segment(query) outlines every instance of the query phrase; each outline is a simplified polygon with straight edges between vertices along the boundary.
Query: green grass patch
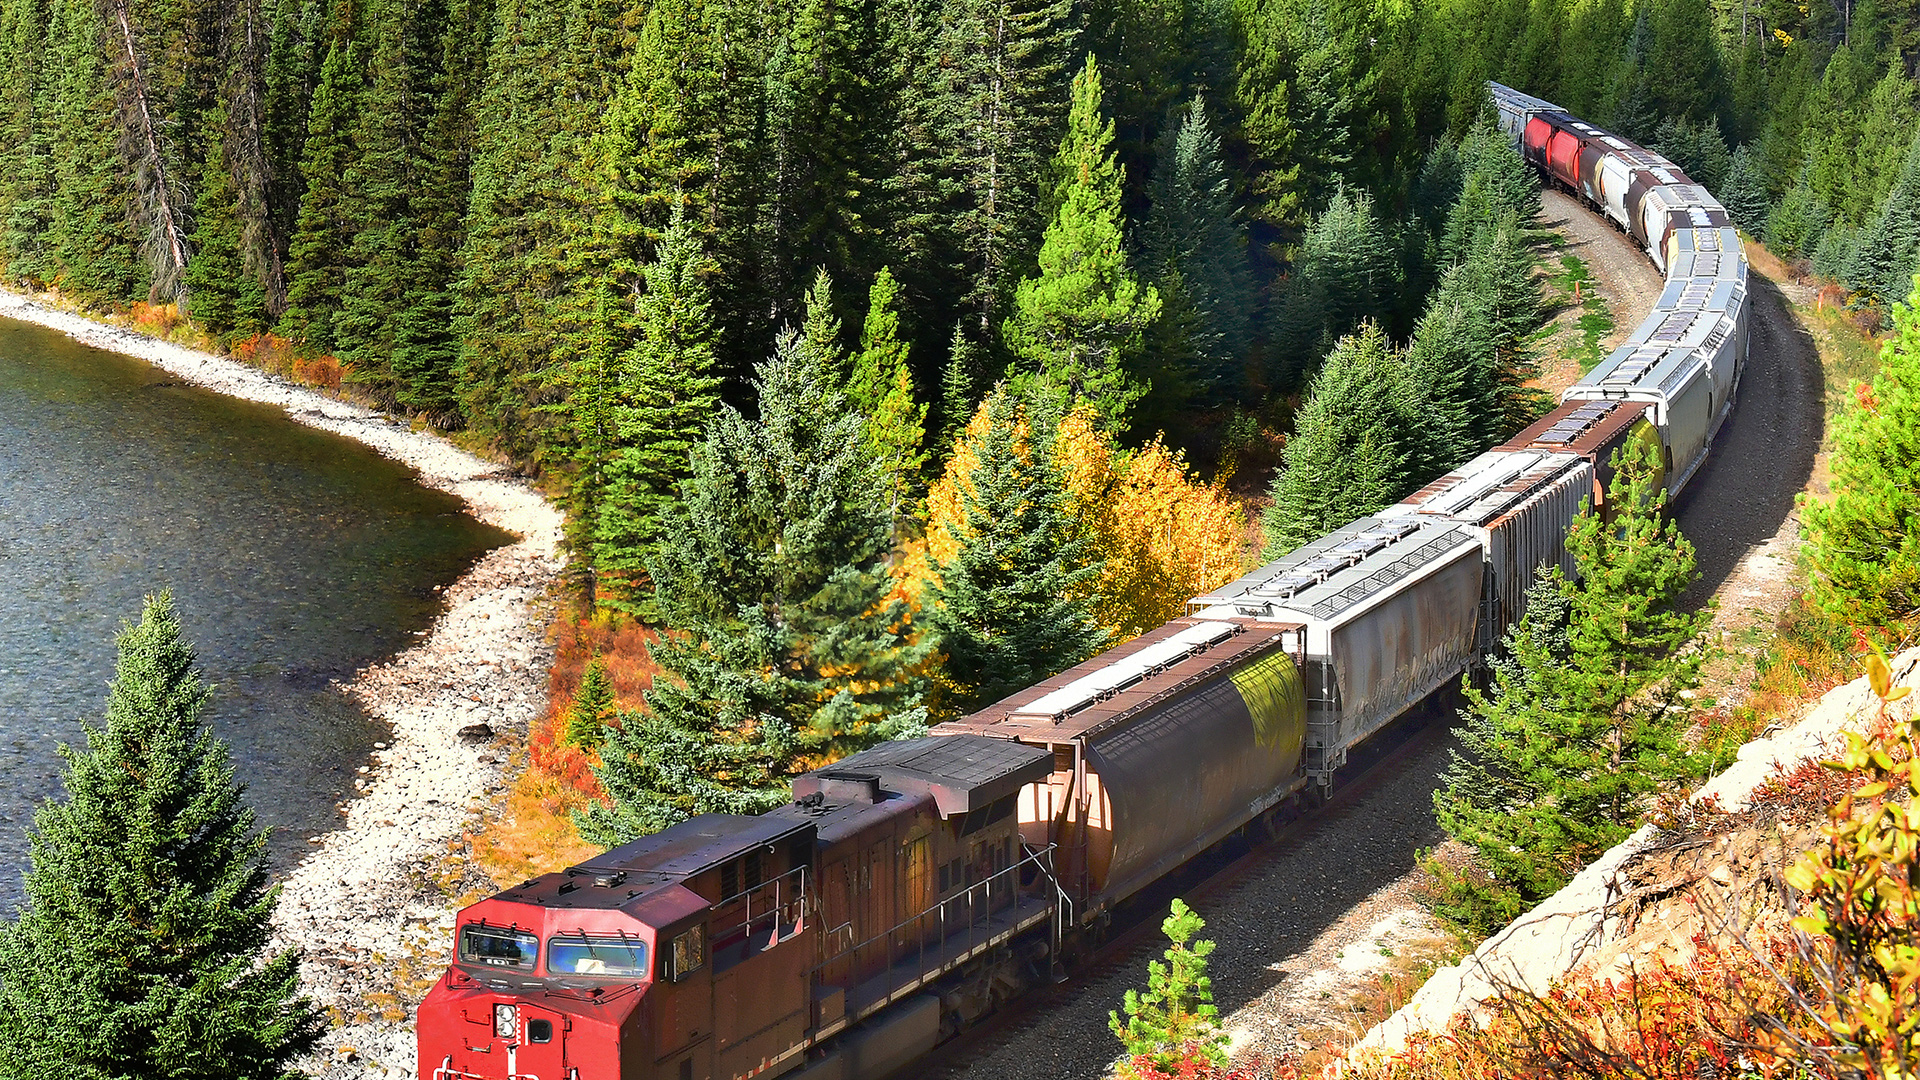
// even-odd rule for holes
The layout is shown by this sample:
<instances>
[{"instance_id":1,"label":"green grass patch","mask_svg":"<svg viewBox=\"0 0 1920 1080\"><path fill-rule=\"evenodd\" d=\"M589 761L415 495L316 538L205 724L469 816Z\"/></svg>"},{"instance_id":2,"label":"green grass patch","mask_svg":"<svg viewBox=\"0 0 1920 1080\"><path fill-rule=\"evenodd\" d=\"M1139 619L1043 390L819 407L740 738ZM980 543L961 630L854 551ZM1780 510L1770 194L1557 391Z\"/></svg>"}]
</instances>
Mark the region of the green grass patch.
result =
<instances>
[{"instance_id":1,"label":"green grass patch","mask_svg":"<svg viewBox=\"0 0 1920 1080\"><path fill-rule=\"evenodd\" d=\"M1578 255L1564 254L1559 257L1560 270L1548 273L1549 303L1558 308L1577 307L1579 312L1575 325L1579 333L1573 354L1583 375L1589 372L1605 358L1606 352L1602 344L1604 338L1616 328L1616 323L1608 305L1599 292L1589 267Z\"/></svg>"}]
</instances>

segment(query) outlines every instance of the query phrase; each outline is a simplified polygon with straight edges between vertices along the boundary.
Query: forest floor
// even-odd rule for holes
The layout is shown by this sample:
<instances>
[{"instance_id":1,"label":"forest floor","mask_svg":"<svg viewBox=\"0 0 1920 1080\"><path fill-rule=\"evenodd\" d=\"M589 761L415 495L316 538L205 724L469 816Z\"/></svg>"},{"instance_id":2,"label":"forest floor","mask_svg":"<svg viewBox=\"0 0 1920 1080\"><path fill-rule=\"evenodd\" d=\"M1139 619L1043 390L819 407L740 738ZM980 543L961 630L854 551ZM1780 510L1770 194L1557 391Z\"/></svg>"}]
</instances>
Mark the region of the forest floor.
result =
<instances>
[{"instance_id":1,"label":"forest floor","mask_svg":"<svg viewBox=\"0 0 1920 1080\"><path fill-rule=\"evenodd\" d=\"M0 315L56 329L85 344L147 360L180 379L232 396L279 406L295 421L352 438L416 470L421 484L459 495L475 517L521 538L486 555L444 592L445 608L416 646L355 674L341 689L393 733L358 770L355 797L343 802L339 827L309 840L314 850L282 880L273 947L301 948L303 987L335 1024L302 1070L326 1078L411 1075L416 1065L411 1011L443 968L457 907L493 890L473 865L474 836L483 810L504 792L504 767L537 711L544 708L552 648L546 637L552 586L560 569L561 513L522 479L423 430L234 360L204 353L0 289Z\"/></svg>"}]
</instances>

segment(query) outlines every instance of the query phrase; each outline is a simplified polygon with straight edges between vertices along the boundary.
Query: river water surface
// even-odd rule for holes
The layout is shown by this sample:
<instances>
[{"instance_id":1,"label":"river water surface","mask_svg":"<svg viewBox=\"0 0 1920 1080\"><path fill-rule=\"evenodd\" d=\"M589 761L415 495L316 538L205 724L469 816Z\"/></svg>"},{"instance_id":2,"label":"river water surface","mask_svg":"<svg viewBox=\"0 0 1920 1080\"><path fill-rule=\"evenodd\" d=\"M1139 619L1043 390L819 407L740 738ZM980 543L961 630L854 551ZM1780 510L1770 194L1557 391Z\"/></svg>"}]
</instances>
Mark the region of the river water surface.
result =
<instances>
[{"instance_id":1,"label":"river water surface","mask_svg":"<svg viewBox=\"0 0 1920 1080\"><path fill-rule=\"evenodd\" d=\"M276 407L232 400L179 382L157 367L73 342L57 332L0 318L0 771L0 913L17 903L33 808L61 791L58 745L81 740L81 720L101 718L121 621L139 617L142 595L171 586L183 627L216 694L209 721L229 746L282 869L307 848L307 838L339 820L333 805L351 787L355 766L384 734L336 689L358 667L401 650L426 629L440 608L437 592L510 535L466 517L457 497L420 487L409 470L352 441L295 423Z\"/></svg>"}]
</instances>

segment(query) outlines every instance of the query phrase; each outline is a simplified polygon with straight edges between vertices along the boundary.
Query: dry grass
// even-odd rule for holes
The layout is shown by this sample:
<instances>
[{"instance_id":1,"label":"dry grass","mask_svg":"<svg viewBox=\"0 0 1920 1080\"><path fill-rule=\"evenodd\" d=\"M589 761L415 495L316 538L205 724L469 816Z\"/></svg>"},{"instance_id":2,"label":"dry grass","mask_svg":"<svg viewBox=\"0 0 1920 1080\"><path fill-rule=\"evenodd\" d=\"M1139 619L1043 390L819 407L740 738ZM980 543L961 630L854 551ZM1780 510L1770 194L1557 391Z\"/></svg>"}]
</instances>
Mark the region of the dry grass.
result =
<instances>
[{"instance_id":1,"label":"dry grass","mask_svg":"<svg viewBox=\"0 0 1920 1080\"><path fill-rule=\"evenodd\" d=\"M600 853L600 848L581 839L571 816L602 795L592 771L598 757L564 741L567 714L587 666L596 655L605 663L614 691L616 707L626 712L643 708L643 695L660 671L648 650L657 633L629 619L604 612L586 614L577 600L560 610L550 630L556 641L556 659L550 674L548 708L532 723L527 745L509 764L509 774L515 777L502 803L495 807L471 840L474 864L502 888L539 874L561 869Z\"/></svg>"}]
</instances>

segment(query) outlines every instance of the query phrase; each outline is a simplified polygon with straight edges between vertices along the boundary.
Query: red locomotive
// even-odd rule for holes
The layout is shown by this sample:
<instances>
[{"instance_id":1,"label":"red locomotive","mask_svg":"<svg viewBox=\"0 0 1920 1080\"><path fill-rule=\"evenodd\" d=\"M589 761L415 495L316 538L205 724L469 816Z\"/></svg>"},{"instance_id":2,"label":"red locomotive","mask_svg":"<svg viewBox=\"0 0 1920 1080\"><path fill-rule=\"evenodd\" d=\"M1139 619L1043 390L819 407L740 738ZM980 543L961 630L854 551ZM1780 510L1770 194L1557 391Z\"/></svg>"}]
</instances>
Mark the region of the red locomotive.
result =
<instances>
[{"instance_id":1,"label":"red locomotive","mask_svg":"<svg viewBox=\"0 0 1920 1080\"><path fill-rule=\"evenodd\" d=\"M702 815L572 868L523 883L459 913L453 962L417 1014L422 1080L702 1080L777 1075L805 1065L807 1080L878 1080L1048 971L1064 938L1209 844L1312 784L1301 764L1307 705L1300 674L1301 628L1251 620L1178 620L925 738L881 745L794 780L792 803L761 817Z\"/></svg>"},{"instance_id":2,"label":"red locomotive","mask_svg":"<svg viewBox=\"0 0 1920 1080\"><path fill-rule=\"evenodd\" d=\"M880 1076L932 1047L945 1013L975 995L983 1008L1012 989L1025 960L1009 948L1025 932L1046 931L1057 909L1048 849L1022 845L1015 808L1019 790L1052 772L1051 753L1009 741L970 736L892 742L795 780L793 803L761 817L703 815L559 873L544 875L465 909L459 916L453 963L418 1011L422 1080L635 1080L779 1075L852 1024L906 998L920 998L881 1028L844 1042L823 1066L837 1076ZM970 976L978 983L930 996L925 987Z\"/></svg>"}]
</instances>

